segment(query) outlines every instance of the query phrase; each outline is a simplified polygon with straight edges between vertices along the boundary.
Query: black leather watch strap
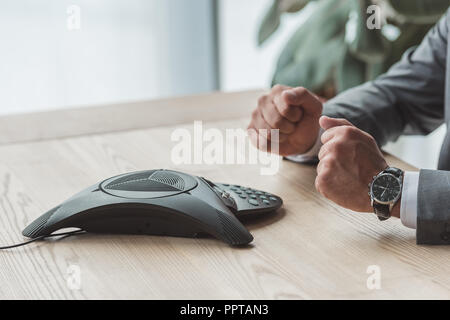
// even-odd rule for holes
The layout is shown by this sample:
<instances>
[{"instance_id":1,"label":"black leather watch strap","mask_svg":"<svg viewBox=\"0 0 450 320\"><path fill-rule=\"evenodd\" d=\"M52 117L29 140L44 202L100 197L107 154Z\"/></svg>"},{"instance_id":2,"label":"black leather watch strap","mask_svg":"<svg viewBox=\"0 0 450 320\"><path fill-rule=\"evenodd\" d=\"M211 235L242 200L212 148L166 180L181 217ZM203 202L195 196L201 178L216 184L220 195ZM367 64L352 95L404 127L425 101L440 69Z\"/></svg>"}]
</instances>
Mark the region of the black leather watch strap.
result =
<instances>
[{"instance_id":1,"label":"black leather watch strap","mask_svg":"<svg viewBox=\"0 0 450 320\"><path fill-rule=\"evenodd\" d=\"M383 172L384 173L389 173L394 175L399 178L400 177L402 176L403 172L401 169L394 167L390 167L386 168Z\"/></svg>"},{"instance_id":2,"label":"black leather watch strap","mask_svg":"<svg viewBox=\"0 0 450 320\"><path fill-rule=\"evenodd\" d=\"M373 205L374 213L376 214L380 221L382 221L386 220L390 217L390 213L389 206L385 204L382 204L374 202Z\"/></svg>"}]
</instances>

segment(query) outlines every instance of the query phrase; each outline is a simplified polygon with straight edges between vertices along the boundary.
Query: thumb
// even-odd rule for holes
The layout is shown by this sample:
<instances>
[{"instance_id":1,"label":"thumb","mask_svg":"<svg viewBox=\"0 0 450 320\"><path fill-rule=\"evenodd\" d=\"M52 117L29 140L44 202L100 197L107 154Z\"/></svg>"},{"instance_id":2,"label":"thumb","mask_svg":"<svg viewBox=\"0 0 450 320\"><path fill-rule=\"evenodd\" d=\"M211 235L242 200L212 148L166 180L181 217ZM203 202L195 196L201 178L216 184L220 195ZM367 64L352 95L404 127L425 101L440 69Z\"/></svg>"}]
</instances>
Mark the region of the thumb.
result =
<instances>
[{"instance_id":1,"label":"thumb","mask_svg":"<svg viewBox=\"0 0 450 320\"><path fill-rule=\"evenodd\" d=\"M327 116L321 116L319 120L319 124L322 129L327 130L333 127L340 126L345 126L345 125L349 126L353 126L348 120L341 118L331 118Z\"/></svg>"}]
</instances>

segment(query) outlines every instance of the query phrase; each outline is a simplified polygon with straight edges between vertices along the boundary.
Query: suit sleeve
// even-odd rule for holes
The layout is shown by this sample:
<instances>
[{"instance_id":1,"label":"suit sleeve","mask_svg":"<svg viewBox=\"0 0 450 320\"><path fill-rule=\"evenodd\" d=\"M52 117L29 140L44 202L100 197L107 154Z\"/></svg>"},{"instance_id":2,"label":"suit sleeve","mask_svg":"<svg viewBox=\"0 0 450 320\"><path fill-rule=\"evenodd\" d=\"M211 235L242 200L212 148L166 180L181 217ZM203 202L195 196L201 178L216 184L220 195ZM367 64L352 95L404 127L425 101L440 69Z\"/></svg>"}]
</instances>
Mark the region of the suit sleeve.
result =
<instances>
[{"instance_id":1,"label":"suit sleeve","mask_svg":"<svg viewBox=\"0 0 450 320\"><path fill-rule=\"evenodd\" d=\"M417 223L416 240L418 244L450 244L450 171L428 170L421 170L419 178L418 195L417 205L418 209Z\"/></svg>"},{"instance_id":2,"label":"suit sleeve","mask_svg":"<svg viewBox=\"0 0 450 320\"><path fill-rule=\"evenodd\" d=\"M428 33L417 48L413 48L405 52L400 62L392 66L388 72L375 80L346 91L324 104L324 114L333 117L341 117L347 119L356 126L372 135L380 146L388 142L396 140L401 134L428 134L444 122L444 105L448 27L449 23L449 14L447 13Z\"/></svg>"}]
</instances>

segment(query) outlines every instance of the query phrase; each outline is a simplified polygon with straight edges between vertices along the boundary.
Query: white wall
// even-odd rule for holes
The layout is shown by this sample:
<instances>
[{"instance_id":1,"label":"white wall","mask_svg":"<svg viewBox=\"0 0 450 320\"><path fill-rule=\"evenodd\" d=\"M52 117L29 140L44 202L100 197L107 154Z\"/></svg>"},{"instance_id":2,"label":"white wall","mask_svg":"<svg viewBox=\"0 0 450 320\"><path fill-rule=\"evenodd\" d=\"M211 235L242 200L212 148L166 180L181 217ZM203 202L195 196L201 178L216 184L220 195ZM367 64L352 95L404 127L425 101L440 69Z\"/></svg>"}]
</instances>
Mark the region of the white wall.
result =
<instances>
[{"instance_id":1,"label":"white wall","mask_svg":"<svg viewBox=\"0 0 450 320\"><path fill-rule=\"evenodd\" d=\"M226 91L240 90L256 88L262 88L270 86L272 76L279 53L290 36L308 15L313 4L301 12L283 16L281 25L275 34L264 43L262 47L257 47L257 38L258 28L265 12L271 4L273 0L219 0L220 59L221 88Z\"/></svg>"},{"instance_id":2,"label":"white wall","mask_svg":"<svg viewBox=\"0 0 450 320\"><path fill-rule=\"evenodd\" d=\"M0 114L24 112L80 105L147 99L171 95L179 95L210 91L216 88L214 69L212 14L212 2L208 0L95 0L1 0L0 5ZM73 4L80 7L81 29L69 31L66 20L71 16L65 11Z\"/></svg>"}]
</instances>

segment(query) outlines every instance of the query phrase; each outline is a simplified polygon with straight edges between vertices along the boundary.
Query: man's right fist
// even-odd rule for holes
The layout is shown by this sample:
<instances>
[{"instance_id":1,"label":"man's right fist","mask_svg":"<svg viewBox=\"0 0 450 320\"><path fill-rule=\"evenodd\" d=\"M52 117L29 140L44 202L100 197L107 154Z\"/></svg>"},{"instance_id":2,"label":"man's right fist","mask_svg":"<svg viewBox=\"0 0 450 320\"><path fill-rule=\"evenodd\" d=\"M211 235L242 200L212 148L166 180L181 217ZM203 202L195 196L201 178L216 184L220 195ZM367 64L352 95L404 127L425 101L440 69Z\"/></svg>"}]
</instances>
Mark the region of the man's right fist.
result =
<instances>
[{"instance_id":1,"label":"man's right fist","mask_svg":"<svg viewBox=\"0 0 450 320\"><path fill-rule=\"evenodd\" d=\"M313 146L316 141L319 130L319 119L322 113L322 104L319 98L303 87L298 87L294 88L280 85L275 85L271 90L269 94L265 94L258 99L258 107L253 111L251 121L248 127L248 131L250 139L254 145L260 149L270 151L271 140L274 139L270 134L270 129L279 129L279 134L278 141L272 141L279 144L278 153L283 156L306 153Z\"/></svg>"}]
</instances>

